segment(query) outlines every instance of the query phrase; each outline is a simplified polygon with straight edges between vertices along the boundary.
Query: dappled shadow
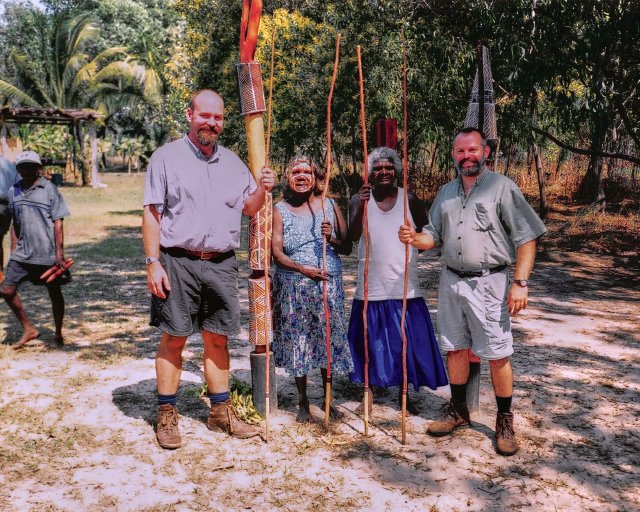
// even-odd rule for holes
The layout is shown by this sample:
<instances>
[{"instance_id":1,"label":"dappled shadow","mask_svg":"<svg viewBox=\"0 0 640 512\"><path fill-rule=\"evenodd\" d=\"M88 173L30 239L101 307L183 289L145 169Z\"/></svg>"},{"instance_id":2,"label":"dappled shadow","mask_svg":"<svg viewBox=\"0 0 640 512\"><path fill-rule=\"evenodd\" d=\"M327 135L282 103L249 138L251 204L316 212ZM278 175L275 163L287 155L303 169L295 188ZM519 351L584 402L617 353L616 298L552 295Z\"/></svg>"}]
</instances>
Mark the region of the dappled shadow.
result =
<instances>
[{"instance_id":1,"label":"dappled shadow","mask_svg":"<svg viewBox=\"0 0 640 512\"><path fill-rule=\"evenodd\" d=\"M157 405L156 379L147 379L136 383L117 388L112 391L112 399L115 406L126 416L138 419L142 419L150 425L155 425L156 421ZM209 410L203 402L198 397L199 385L189 381L181 381L178 392L177 403L179 414L204 423L209 415Z\"/></svg>"},{"instance_id":2,"label":"dappled shadow","mask_svg":"<svg viewBox=\"0 0 640 512\"><path fill-rule=\"evenodd\" d=\"M108 212L109 215L118 216L134 216L139 217L141 218L143 213L143 209L133 209L135 210L121 211L112 211Z\"/></svg>"}]
</instances>

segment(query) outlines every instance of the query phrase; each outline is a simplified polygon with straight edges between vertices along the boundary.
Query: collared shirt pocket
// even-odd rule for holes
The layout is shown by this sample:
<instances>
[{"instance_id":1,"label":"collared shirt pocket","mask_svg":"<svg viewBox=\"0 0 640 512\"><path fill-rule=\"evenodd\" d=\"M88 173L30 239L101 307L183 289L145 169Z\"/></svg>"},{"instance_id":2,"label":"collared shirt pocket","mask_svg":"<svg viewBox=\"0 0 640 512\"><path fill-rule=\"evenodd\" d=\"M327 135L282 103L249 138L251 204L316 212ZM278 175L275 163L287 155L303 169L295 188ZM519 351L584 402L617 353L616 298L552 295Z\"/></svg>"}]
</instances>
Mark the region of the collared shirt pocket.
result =
<instances>
[{"instance_id":1,"label":"collared shirt pocket","mask_svg":"<svg viewBox=\"0 0 640 512\"><path fill-rule=\"evenodd\" d=\"M475 211L475 221L474 226L477 231L490 231L495 229L498 223L497 204L495 203L483 202L485 203L477 203L474 205Z\"/></svg>"}]
</instances>

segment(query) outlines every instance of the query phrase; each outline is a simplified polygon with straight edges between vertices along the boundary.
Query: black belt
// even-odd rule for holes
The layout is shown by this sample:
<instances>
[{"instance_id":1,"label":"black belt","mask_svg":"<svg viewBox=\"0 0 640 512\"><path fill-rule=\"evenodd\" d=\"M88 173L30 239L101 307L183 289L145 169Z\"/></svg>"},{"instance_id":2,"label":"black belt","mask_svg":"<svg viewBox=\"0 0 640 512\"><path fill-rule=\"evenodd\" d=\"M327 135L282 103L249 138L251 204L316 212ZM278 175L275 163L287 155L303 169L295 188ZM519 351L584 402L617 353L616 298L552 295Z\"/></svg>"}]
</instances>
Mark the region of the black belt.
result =
<instances>
[{"instance_id":1,"label":"black belt","mask_svg":"<svg viewBox=\"0 0 640 512\"><path fill-rule=\"evenodd\" d=\"M483 271L471 271L467 272L458 270L447 265L447 269L461 278L465 278L480 277L495 273L500 272L508 266L503 264Z\"/></svg>"},{"instance_id":2,"label":"black belt","mask_svg":"<svg viewBox=\"0 0 640 512\"><path fill-rule=\"evenodd\" d=\"M161 247L162 251L172 256L179 257L188 257L193 259L210 260L217 260L221 261L235 255L234 250L224 251L226 252L208 251L193 251L178 247Z\"/></svg>"}]
</instances>

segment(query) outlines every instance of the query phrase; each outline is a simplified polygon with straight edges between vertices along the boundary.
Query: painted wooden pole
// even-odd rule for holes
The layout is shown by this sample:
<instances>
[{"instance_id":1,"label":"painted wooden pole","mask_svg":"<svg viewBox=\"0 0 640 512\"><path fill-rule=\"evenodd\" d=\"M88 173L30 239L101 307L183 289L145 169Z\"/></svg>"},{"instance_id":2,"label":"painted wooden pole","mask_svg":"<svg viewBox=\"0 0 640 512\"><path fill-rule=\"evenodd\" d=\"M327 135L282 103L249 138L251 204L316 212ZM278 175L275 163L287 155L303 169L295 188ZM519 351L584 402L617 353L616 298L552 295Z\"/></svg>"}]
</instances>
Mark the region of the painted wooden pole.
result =
<instances>
[{"instance_id":1,"label":"painted wooden pole","mask_svg":"<svg viewBox=\"0 0 640 512\"><path fill-rule=\"evenodd\" d=\"M331 81L327 106L326 149L326 162L325 185L323 189L321 199L322 204L323 218L326 223L327 218L326 209L326 195L329 187L331 174L331 110L334 88L337 77L338 70L340 43L340 34L337 34L335 56L332 78ZM323 302L325 318L325 336L327 363L326 374L325 401L325 414L324 423L327 430L329 426L331 401L332 376L331 371L331 337L330 314L328 299L328 281L326 278L323 282ZM326 276L327 271L326 264L327 240L323 236L322 253L322 273Z\"/></svg>"},{"instance_id":2,"label":"painted wooden pole","mask_svg":"<svg viewBox=\"0 0 640 512\"><path fill-rule=\"evenodd\" d=\"M401 433L402 445L406 444L406 423L408 382L407 381L407 347L406 324L407 301L409 268L409 244L405 243L404 281L401 320L402 350L402 370L403 374L402 391L401 416ZM404 30L402 30L403 83L403 181L404 199L403 203L404 213L404 224L409 226L408 205L408 158L407 121L408 117L407 106L407 81L406 58L406 50Z\"/></svg>"},{"instance_id":3,"label":"painted wooden pole","mask_svg":"<svg viewBox=\"0 0 640 512\"><path fill-rule=\"evenodd\" d=\"M369 246L368 217L367 211L368 207L368 200L363 204L362 231L362 235L365 245L365 259L363 275L363 332L364 354L364 394L363 398L364 416L364 435L369 436L369 348L368 325L368 279L370 250ZM356 48L358 68L360 103L360 116L362 135L364 167L364 183L368 184L369 180L367 137L364 94L364 85L361 56L361 48L359 44Z\"/></svg>"},{"instance_id":4,"label":"painted wooden pole","mask_svg":"<svg viewBox=\"0 0 640 512\"><path fill-rule=\"evenodd\" d=\"M271 363L267 366L267 347L272 340L272 321L268 279L265 263L269 261L270 255L272 215L272 201L271 194L266 194L265 203L261 209L250 221L249 250L249 265L252 272L248 282L249 310L249 340L256 347L251 357L252 369L253 397L257 410L268 393L269 401L264 403L264 413L277 406L276 396L275 375ZM244 0L241 19L240 42L240 62L237 67L241 109L245 119L249 168L257 182L266 163L265 133L262 113L266 110L260 65L254 58L262 9L262 0ZM255 378L257 374L263 375L262 371L269 372L269 377L265 376L264 380ZM268 381L270 390L260 390ZM264 366L264 370L255 366Z\"/></svg>"}]
</instances>

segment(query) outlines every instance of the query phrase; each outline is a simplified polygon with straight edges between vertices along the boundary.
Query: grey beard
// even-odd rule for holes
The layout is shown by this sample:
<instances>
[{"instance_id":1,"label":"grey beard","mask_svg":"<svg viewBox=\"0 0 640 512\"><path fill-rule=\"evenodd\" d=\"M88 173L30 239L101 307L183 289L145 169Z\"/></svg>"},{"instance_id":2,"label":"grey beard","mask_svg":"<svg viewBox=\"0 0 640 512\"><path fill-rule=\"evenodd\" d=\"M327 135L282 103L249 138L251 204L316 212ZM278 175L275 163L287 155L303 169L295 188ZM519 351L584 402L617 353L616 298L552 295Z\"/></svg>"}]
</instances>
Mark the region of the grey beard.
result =
<instances>
[{"instance_id":1,"label":"grey beard","mask_svg":"<svg viewBox=\"0 0 640 512\"><path fill-rule=\"evenodd\" d=\"M217 142L218 137L217 133L211 131L207 131L199 130L197 133L198 142L204 146L208 146L213 145Z\"/></svg>"},{"instance_id":2,"label":"grey beard","mask_svg":"<svg viewBox=\"0 0 640 512\"><path fill-rule=\"evenodd\" d=\"M458 162L454 162L454 166L459 173L464 176L474 176L479 175L485 164L486 160L484 158L478 161L474 167L468 169L464 169Z\"/></svg>"}]
</instances>

